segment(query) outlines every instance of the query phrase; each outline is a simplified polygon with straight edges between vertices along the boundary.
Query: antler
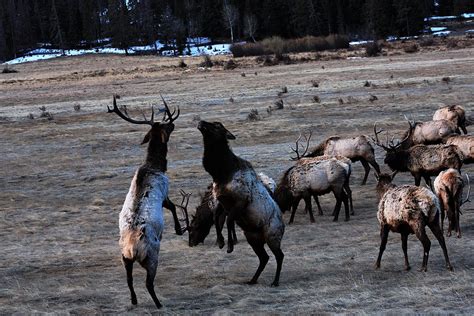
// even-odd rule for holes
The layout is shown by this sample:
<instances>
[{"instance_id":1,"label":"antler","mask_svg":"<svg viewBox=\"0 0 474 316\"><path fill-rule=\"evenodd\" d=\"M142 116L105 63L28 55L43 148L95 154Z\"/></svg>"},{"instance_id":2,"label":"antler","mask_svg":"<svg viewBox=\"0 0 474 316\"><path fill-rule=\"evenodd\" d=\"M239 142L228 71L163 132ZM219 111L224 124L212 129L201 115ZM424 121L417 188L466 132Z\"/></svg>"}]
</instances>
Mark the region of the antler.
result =
<instances>
[{"instance_id":1,"label":"antler","mask_svg":"<svg viewBox=\"0 0 474 316\"><path fill-rule=\"evenodd\" d=\"M296 141L295 144L296 144L295 147L297 148L290 147L296 154L298 156L294 157L289 157L293 160L298 160L305 156L309 148L310 138L311 140L312 135L312 131L310 131L309 134L309 136L305 134L306 135L304 135L300 132L299 136ZM299 154L299 145L301 137L303 137L303 135L305 139L306 143L306 146L304 147L304 151L302 155Z\"/></svg>"},{"instance_id":2,"label":"antler","mask_svg":"<svg viewBox=\"0 0 474 316\"><path fill-rule=\"evenodd\" d=\"M160 96L164 104L166 114L163 120L163 121L171 123L176 120L179 116L180 114L180 110L178 106L177 110L177 113L175 117L172 116L176 113L176 109L175 108L173 112L171 112L166 102L161 94L160 95ZM167 114L168 118L166 120L166 116Z\"/></svg>"},{"instance_id":3,"label":"antler","mask_svg":"<svg viewBox=\"0 0 474 316\"><path fill-rule=\"evenodd\" d=\"M461 205L462 205L467 202L470 202L469 196L470 196L471 187L470 184L470 180L468 174L466 174L467 181L468 185L468 191L466 199L463 201L462 201Z\"/></svg>"},{"instance_id":4,"label":"antler","mask_svg":"<svg viewBox=\"0 0 474 316\"><path fill-rule=\"evenodd\" d=\"M116 99L116 95L113 95L113 106L112 110L108 105L107 107L108 111L106 112L111 113L116 113L118 116L127 121L134 124L142 124L153 125L154 123L154 110L152 106L151 110L151 116L150 120L147 120L144 114L142 113L144 117L145 120L141 121L130 118L127 112L126 107L124 107L124 112L123 112L118 108Z\"/></svg>"},{"instance_id":5,"label":"antler","mask_svg":"<svg viewBox=\"0 0 474 316\"><path fill-rule=\"evenodd\" d=\"M376 122L373 127L374 131L375 138L371 137L375 144L380 147L387 151L391 149L391 147L387 147L386 145L381 144L379 140L378 135L384 131L385 130L381 129L378 131L377 132Z\"/></svg>"},{"instance_id":6,"label":"antler","mask_svg":"<svg viewBox=\"0 0 474 316\"><path fill-rule=\"evenodd\" d=\"M191 198L192 193L187 193L183 190L180 190L180 193L182 197L181 205L177 205L178 208L181 209L184 219L179 220L182 221L184 221L185 225L185 228L181 227L181 231L184 233L185 231L189 229L189 218L187 208L189 202L190 196Z\"/></svg>"}]
</instances>

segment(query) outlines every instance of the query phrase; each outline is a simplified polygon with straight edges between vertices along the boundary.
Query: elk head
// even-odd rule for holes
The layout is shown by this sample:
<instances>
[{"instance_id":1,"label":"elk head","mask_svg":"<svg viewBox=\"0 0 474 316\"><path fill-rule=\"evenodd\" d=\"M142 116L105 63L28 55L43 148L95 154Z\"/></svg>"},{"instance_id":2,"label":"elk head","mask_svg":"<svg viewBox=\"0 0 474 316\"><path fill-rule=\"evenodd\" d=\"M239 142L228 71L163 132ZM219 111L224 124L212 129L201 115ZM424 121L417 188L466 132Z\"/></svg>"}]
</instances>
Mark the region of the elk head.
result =
<instances>
[{"instance_id":1,"label":"elk head","mask_svg":"<svg viewBox=\"0 0 474 316\"><path fill-rule=\"evenodd\" d=\"M162 122L154 122L154 110L152 106L151 111L151 116L148 121L143 113L144 120L139 120L133 119L128 115L126 105L122 106L123 111L117 106L116 95L113 95L113 108L107 107L109 113L115 113L121 118L128 122L133 124L150 125L151 129L147 133L143 139L142 144L152 141L164 144L168 142L170 135L174 129L174 125L173 123L179 116L180 112L179 107L172 112L170 110L164 98L160 95L164 104L165 108L158 111L160 112L164 112L164 116Z\"/></svg>"},{"instance_id":2,"label":"elk head","mask_svg":"<svg viewBox=\"0 0 474 316\"><path fill-rule=\"evenodd\" d=\"M304 157L305 157L306 154L309 148L309 145L312 134L311 130L308 135L304 133L304 135L300 132L299 136L295 142L295 148L294 148L290 146L291 150L296 153L296 157L290 157L292 161L293 160L298 160ZM302 155L299 151L299 147L301 143L301 138L304 137L304 141L306 144L301 146L303 151Z\"/></svg>"},{"instance_id":3,"label":"elk head","mask_svg":"<svg viewBox=\"0 0 474 316\"><path fill-rule=\"evenodd\" d=\"M218 122L212 122L200 121L197 128L200 130L204 138L205 142L208 141L212 143L219 143L223 142L227 143L227 140L233 140L237 138L234 135L224 127L222 123Z\"/></svg>"},{"instance_id":4,"label":"elk head","mask_svg":"<svg viewBox=\"0 0 474 316\"><path fill-rule=\"evenodd\" d=\"M212 226L214 223L214 214L211 209L209 204L209 200L212 195L210 191L207 191L204 196L201 200L201 204L197 207L195 215L192 215L192 219L188 229L189 233L189 247L197 246L199 243L203 243L205 239L208 235Z\"/></svg>"},{"instance_id":5,"label":"elk head","mask_svg":"<svg viewBox=\"0 0 474 316\"><path fill-rule=\"evenodd\" d=\"M411 131L412 129L410 124L410 131L405 135L404 139L395 144L393 136L390 141L387 133L385 144L381 143L378 137L378 135L384 131L383 129L377 130L376 124L374 124L374 134L375 138L372 136L372 141L378 146L385 150L386 154L384 161L392 170L401 171L408 171L407 167L406 162L407 151L403 149L403 146L411 136Z\"/></svg>"}]
</instances>

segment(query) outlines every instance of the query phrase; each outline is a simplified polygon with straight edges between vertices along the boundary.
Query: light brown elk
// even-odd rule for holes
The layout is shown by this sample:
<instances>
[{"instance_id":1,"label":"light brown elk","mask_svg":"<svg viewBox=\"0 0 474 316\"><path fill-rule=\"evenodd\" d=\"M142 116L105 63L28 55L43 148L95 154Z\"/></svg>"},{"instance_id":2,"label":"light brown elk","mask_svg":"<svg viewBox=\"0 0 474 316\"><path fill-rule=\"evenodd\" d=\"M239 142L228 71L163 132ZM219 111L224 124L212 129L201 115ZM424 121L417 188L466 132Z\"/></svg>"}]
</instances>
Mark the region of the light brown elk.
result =
<instances>
[{"instance_id":1,"label":"light brown elk","mask_svg":"<svg viewBox=\"0 0 474 316\"><path fill-rule=\"evenodd\" d=\"M434 189L441 203L441 230L444 231L444 221L445 215L447 215L449 224L447 235L449 238L453 229L457 232L457 237L461 239L461 232L459 220L461 212L460 207L469 200L470 191L469 178L467 174L467 185L469 187L466 199L463 201L462 197L464 185L464 181L459 171L455 169L447 169L449 170L442 171L434 181Z\"/></svg>"},{"instance_id":2,"label":"light brown elk","mask_svg":"<svg viewBox=\"0 0 474 316\"><path fill-rule=\"evenodd\" d=\"M163 206L175 208L168 197L168 179L165 173L167 169L167 144L174 129L174 122L179 115L179 108L177 115L171 113L165 101L165 117L163 122L154 122L154 112L152 108L151 119L141 121L130 118L126 111L122 112L118 107L114 95L113 104L113 109L108 108L108 113L115 113L124 120L133 124L143 124L152 126L141 144L148 143L148 149L145 163L138 168L133 178L119 217L120 241L122 260L126 270L128 286L131 294L131 301L133 305L137 305L137 298L134 290L132 273L134 261L138 261L147 271L146 280L146 287L157 308L163 307L155 295L154 284L162 235L164 227ZM179 228L180 234L184 230ZM186 211L184 204L182 209Z\"/></svg>"},{"instance_id":3,"label":"light brown elk","mask_svg":"<svg viewBox=\"0 0 474 316\"><path fill-rule=\"evenodd\" d=\"M470 135L453 135L455 136L451 136L446 139L445 143L451 145L456 145L459 149L463 155L463 162L467 164L472 163L474 163L474 136Z\"/></svg>"},{"instance_id":4,"label":"light brown elk","mask_svg":"<svg viewBox=\"0 0 474 316\"><path fill-rule=\"evenodd\" d=\"M283 212L291 208L292 211L289 223L293 222L297 207L302 198L306 204L305 210L309 213L311 222L315 222L311 205L311 197L316 195L321 195L333 192L336 199L336 205L334 209L334 221L337 221L342 203L344 203L346 214L345 221L349 220L348 196L346 193L349 181L350 171L350 165L333 156L319 156L321 157L303 158L297 161L295 165L286 171L279 182L275 191L274 197Z\"/></svg>"},{"instance_id":5,"label":"light brown elk","mask_svg":"<svg viewBox=\"0 0 474 316\"><path fill-rule=\"evenodd\" d=\"M389 142L387 137L386 144L382 144L379 140L378 136L383 130L377 131L376 125L374 125L374 133L375 135L374 142L379 146L385 150L386 154L384 161L393 171L402 172L410 172L415 179L415 185L419 187L422 176L428 186L432 187L430 176L437 176L443 170L451 168L460 170L463 156L458 147L453 145L417 145L404 150L404 145L410 135L409 133L399 144L394 144L393 140Z\"/></svg>"},{"instance_id":6,"label":"light brown elk","mask_svg":"<svg viewBox=\"0 0 474 316\"><path fill-rule=\"evenodd\" d=\"M442 120L422 122L412 122L407 119L409 125L409 129L404 133L403 138L406 140L403 144L403 148L406 149L415 145L422 144L426 145L431 144L438 144L442 143L444 139L451 135L456 135L456 125L450 121L446 120Z\"/></svg>"},{"instance_id":7,"label":"light brown elk","mask_svg":"<svg viewBox=\"0 0 474 316\"><path fill-rule=\"evenodd\" d=\"M310 151L311 152L302 156L307 157L314 157L323 155L338 156L343 156L348 158L353 162L360 161L366 171L361 185L367 184L366 183L370 169L369 163L378 174L380 170L375 158L374 150L367 137L363 135L352 138L343 138L339 136L333 136L325 140Z\"/></svg>"},{"instance_id":8,"label":"light brown elk","mask_svg":"<svg viewBox=\"0 0 474 316\"><path fill-rule=\"evenodd\" d=\"M378 257L375 266L376 269L380 268L381 259L387 243L389 231L401 233L402 247L404 254L406 271L410 269L407 252L407 242L409 234L414 234L421 242L423 246L423 262L421 267L421 271L427 271L427 264L431 243L426 233L425 227L428 226L437 239L443 251L447 269L451 270L453 269L450 263L443 234L439 224L440 207L438 199L433 192L424 187L410 186L411 185L397 186L391 183L394 175L381 174L377 177L378 183L376 189L379 201L377 217L380 224L380 232L381 242Z\"/></svg>"},{"instance_id":9,"label":"light brown elk","mask_svg":"<svg viewBox=\"0 0 474 316\"><path fill-rule=\"evenodd\" d=\"M458 133L460 133L459 129L461 129L464 134L467 134L466 125L467 125L466 118L465 110L462 106L458 105L452 105L444 107L437 109L433 116L433 121L442 120L447 120L453 123L456 127Z\"/></svg>"}]
</instances>

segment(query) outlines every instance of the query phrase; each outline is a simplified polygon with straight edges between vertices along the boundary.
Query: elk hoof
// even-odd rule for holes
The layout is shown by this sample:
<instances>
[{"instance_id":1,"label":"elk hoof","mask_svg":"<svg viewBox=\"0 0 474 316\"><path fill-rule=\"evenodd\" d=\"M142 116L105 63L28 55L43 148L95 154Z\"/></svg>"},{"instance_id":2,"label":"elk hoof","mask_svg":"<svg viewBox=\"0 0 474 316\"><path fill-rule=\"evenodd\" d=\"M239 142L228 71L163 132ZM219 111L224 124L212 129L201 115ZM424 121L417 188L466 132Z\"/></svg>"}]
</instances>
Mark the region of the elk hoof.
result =
<instances>
[{"instance_id":1,"label":"elk hoof","mask_svg":"<svg viewBox=\"0 0 474 316\"><path fill-rule=\"evenodd\" d=\"M136 297L132 297L131 300L132 305L137 305L137 298Z\"/></svg>"},{"instance_id":2,"label":"elk hoof","mask_svg":"<svg viewBox=\"0 0 474 316\"><path fill-rule=\"evenodd\" d=\"M453 266L452 268L451 264L449 264L446 266L447 270L452 271L453 271Z\"/></svg>"},{"instance_id":3,"label":"elk hoof","mask_svg":"<svg viewBox=\"0 0 474 316\"><path fill-rule=\"evenodd\" d=\"M422 272L427 272L427 267L426 266L422 266L419 271Z\"/></svg>"},{"instance_id":4,"label":"elk hoof","mask_svg":"<svg viewBox=\"0 0 474 316\"><path fill-rule=\"evenodd\" d=\"M380 269L380 263L376 263L374 266L374 268L377 269L375 270Z\"/></svg>"},{"instance_id":5,"label":"elk hoof","mask_svg":"<svg viewBox=\"0 0 474 316\"><path fill-rule=\"evenodd\" d=\"M350 220L350 217L346 217L345 220L346 222Z\"/></svg>"},{"instance_id":6,"label":"elk hoof","mask_svg":"<svg viewBox=\"0 0 474 316\"><path fill-rule=\"evenodd\" d=\"M218 239L217 242L219 249L221 249L225 246L225 242L222 240Z\"/></svg>"},{"instance_id":7,"label":"elk hoof","mask_svg":"<svg viewBox=\"0 0 474 316\"><path fill-rule=\"evenodd\" d=\"M257 284L257 280L252 280L254 279L251 280L245 283L248 285L253 285Z\"/></svg>"},{"instance_id":8,"label":"elk hoof","mask_svg":"<svg viewBox=\"0 0 474 316\"><path fill-rule=\"evenodd\" d=\"M232 253L234 249L232 248L234 247L228 247L227 249L227 253Z\"/></svg>"},{"instance_id":9,"label":"elk hoof","mask_svg":"<svg viewBox=\"0 0 474 316\"><path fill-rule=\"evenodd\" d=\"M333 222L337 222L338 220L338 218L334 218L333 221Z\"/></svg>"},{"instance_id":10,"label":"elk hoof","mask_svg":"<svg viewBox=\"0 0 474 316\"><path fill-rule=\"evenodd\" d=\"M183 231L182 231L181 227L175 227L176 236L177 235L181 235L179 236L183 235Z\"/></svg>"},{"instance_id":11,"label":"elk hoof","mask_svg":"<svg viewBox=\"0 0 474 316\"><path fill-rule=\"evenodd\" d=\"M278 287L279 286L279 282L275 282L275 280L271 285L271 287Z\"/></svg>"},{"instance_id":12,"label":"elk hoof","mask_svg":"<svg viewBox=\"0 0 474 316\"><path fill-rule=\"evenodd\" d=\"M310 219L311 224L312 223L315 223L315 219Z\"/></svg>"},{"instance_id":13,"label":"elk hoof","mask_svg":"<svg viewBox=\"0 0 474 316\"><path fill-rule=\"evenodd\" d=\"M406 266L405 267L405 271L410 271L411 269L412 268L408 265Z\"/></svg>"}]
</instances>

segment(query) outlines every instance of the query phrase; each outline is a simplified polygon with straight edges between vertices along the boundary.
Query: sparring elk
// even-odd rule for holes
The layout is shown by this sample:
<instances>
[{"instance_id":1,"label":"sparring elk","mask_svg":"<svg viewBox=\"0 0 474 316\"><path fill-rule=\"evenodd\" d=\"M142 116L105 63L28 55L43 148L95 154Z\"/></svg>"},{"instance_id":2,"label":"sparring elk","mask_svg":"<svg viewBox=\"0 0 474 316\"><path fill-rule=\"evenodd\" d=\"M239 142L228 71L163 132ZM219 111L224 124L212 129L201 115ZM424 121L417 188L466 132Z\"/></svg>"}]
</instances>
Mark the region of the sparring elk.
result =
<instances>
[{"instance_id":1,"label":"sparring elk","mask_svg":"<svg viewBox=\"0 0 474 316\"><path fill-rule=\"evenodd\" d=\"M433 121L442 120L446 120L452 122L456 127L458 135L460 133L459 128L465 134L467 134L466 124L467 126L465 111L463 107L459 105L451 105L449 106L443 107L437 110L436 111L433 116Z\"/></svg>"},{"instance_id":2,"label":"sparring elk","mask_svg":"<svg viewBox=\"0 0 474 316\"><path fill-rule=\"evenodd\" d=\"M374 149L366 136L363 135L351 138L344 138L337 136L333 136L327 139L311 150L311 152L302 156L305 157L314 157L323 155L338 156L343 156L348 158L353 162L360 161L365 170L365 174L361 185L365 185L370 171L370 163L377 173L381 172L375 158Z\"/></svg>"},{"instance_id":3,"label":"sparring elk","mask_svg":"<svg viewBox=\"0 0 474 316\"><path fill-rule=\"evenodd\" d=\"M377 216L380 226L380 232L381 242L378 257L375 266L376 269L380 268L381 259L387 243L389 231L400 233L402 241L402 247L404 254L406 271L410 269L407 252L407 240L409 234L415 234L423 246L423 262L420 271L427 271L427 264L431 243L426 233L425 227L428 226L437 239L443 251L447 270L453 270L448 255L443 233L439 224L440 206L439 201L435 194L427 188L409 185L397 186L391 183L395 175L381 174L376 177L378 182L376 189L379 202Z\"/></svg>"},{"instance_id":4,"label":"sparring elk","mask_svg":"<svg viewBox=\"0 0 474 316\"><path fill-rule=\"evenodd\" d=\"M274 197L283 212L292 209L289 225L293 222L296 210L301 199L305 201L306 206L305 209L309 214L311 222L315 222L311 205L311 197L317 195L323 195L332 191L336 199L336 204L334 210L334 221L337 221L342 203L344 203L345 209L345 221L349 220L348 196L346 192L350 192L349 186L350 166L347 162L340 161L348 158L343 157L319 156L320 157L306 158L299 159L294 166L285 171L275 191Z\"/></svg>"},{"instance_id":5,"label":"sparring elk","mask_svg":"<svg viewBox=\"0 0 474 316\"><path fill-rule=\"evenodd\" d=\"M422 122L412 122L405 117L408 121L409 127L402 137L406 140L403 144L403 149L407 149L415 145L422 144L426 145L433 144L440 144L448 137L456 134L457 127L453 122L446 120L441 120Z\"/></svg>"},{"instance_id":6,"label":"sparring elk","mask_svg":"<svg viewBox=\"0 0 474 316\"><path fill-rule=\"evenodd\" d=\"M464 183L464 181L459 171L455 169L447 169L449 170L442 171L434 181L434 186L435 192L441 203L441 230L444 231L444 223L445 215L447 215L449 224L447 235L449 238L453 229L457 232L457 238L461 238L461 231L459 221L461 212L460 207L469 200L470 191L469 178L467 174L467 184L469 187L466 199L464 201L462 198Z\"/></svg>"},{"instance_id":7,"label":"sparring elk","mask_svg":"<svg viewBox=\"0 0 474 316\"><path fill-rule=\"evenodd\" d=\"M297 161L301 159L306 159L306 154L309 148L309 144L312 134L310 131L309 135L304 134L306 145L302 145L301 146L300 141L303 136L301 132L295 143L295 148L291 147L292 151L296 153L296 157L291 157L292 160ZM352 196L352 192L350 188L349 182L350 176L352 172L352 161L348 158L344 156L338 155L329 155L348 165L347 166L348 173L347 176L347 182L344 186L345 193L346 193L349 199L350 207L351 212L350 215L354 215L353 203ZM318 193L314 191L313 196L318 208L318 214L323 216L323 212L319 202ZM327 159L327 154L322 156L311 157L314 158L318 158L321 160ZM301 155L299 151L300 145L304 151ZM293 202L296 203L296 208L299 203L299 200ZM306 213L309 207L305 207ZM333 212L332 216L335 216L335 212ZM312 208L310 204L309 208ZM316 160L313 159L313 161L318 161ZM313 220L314 223L314 217Z\"/></svg>"},{"instance_id":8,"label":"sparring elk","mask_svg":"<svg viewBox=\"0 0 474 316\"><path fill-rule=\"evenodd\" d=\"M211 122L199 121L198 128L203 136L204 145L203 164L205 170L213 177L213 195L222 206L228 217L228 222L235 222L242 229L247 240L259 258L259 267L248 284L255 284L270 258L264 248L265 242L276 257L277 269L272 286L278 286L284 255L281 249L281 242L284 232L284 225L280 209L267 190L249 162L235 155L230 148L228 141L236 138L219 122Z\"/></svg>"},{"instance_id":9,"label":"sparring elk","mask_svg":"<svg viewBox=\"0 0 474 316\"><path fill-rule=\"evenodd\" d=\"M141 121L130 118L126 110L122 111L118 108L115 95L113 101L113 109L108 108L108 113L115 113L124 120L133 124L143 124L152 126L144 138L142 144L149 143L145 162L137 170L133 178L119 217L120 239L120 245L123 263L126 269L127 281L131 296L132 305L137 305L137 299L134 289L132 272L135 260L147 270L146 281L146 287L157 308L163 307L155 295L154 284L162 235L164 227L163 206L176 210L168 197L168 179L165 173L167 169L167 144L174 129L174 121L179 117L179 109L175 116L176 109L172 114L163 98L165 109L165 116L162 122L154 122L154 114L153 107L150 120L145 119ZM181 207L187 215L186 204ZM183 229L179 227L179 232L183 233ZM182 197L184 202L187 197ZM179 221L174 224L179 225Z\"/></svg>"},{"instance_id":10,"label":"sparring elk","mask_svg":"<svg viewBox=\"0 0 474 316\"><path fill-rule=\"evenodd\" d=\"M470 135L453 135L455 136L451 136L446 139L445 143L449 145L456 145L459 149L461 152L463 156L463 163L469 164L470 163L474 163L474 136Z\"/></svg>"},{"instance_id":11,"label":"sparring elk","mask_svg":"<svg viewBox=\"0 0 474 316\"><path fill-rule=\"evenodd\" d=\"M216 244L222 249L225 244L224 238L222 234L223 225L226 218L226 215L218 201L213 198L212 191L212 184L207 187L207 189L201 197L200 203L196 209L195 215L192 215L192 219L188 229L189 233L189 246L192 247L204 242L205 239L208 235L212 226L215 222L216 233L217 237ZM258 176L269 192L273 195L276 185L273 179L259 171ZM232 240L230 244L234 244L237 243L237 239L235 229L235 225L232 234Z\"/></svg>"},{"instance_id":12,"label":"sparring elk","mask_svg":"<svg viewBox=\"0 0 474 316\"><path fill-rule=\"evenodd\" d=\"M378 136L383 130L377 131L376 125L374 125L374 132L375 136L374 141L377 145L385 150L386 154L384 161L393 171L402 172L410 172L415 180L415 185L419 187L422 176L428 186L432 187L430 176L437 176L443 170L451 168L460 170L462 163L462 154L457 146L451 145L417 145L404 150L404 145L410 135L409 133L405 139L394 145L393 139L389 142L387 137L386 143L382 144L379 140Z\"/></svg>"}]
</instances>

